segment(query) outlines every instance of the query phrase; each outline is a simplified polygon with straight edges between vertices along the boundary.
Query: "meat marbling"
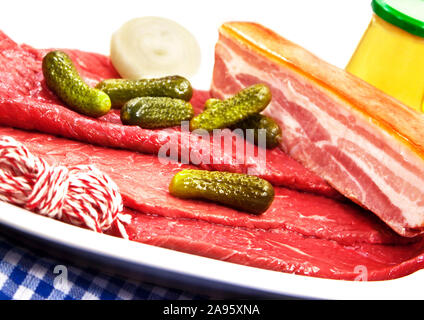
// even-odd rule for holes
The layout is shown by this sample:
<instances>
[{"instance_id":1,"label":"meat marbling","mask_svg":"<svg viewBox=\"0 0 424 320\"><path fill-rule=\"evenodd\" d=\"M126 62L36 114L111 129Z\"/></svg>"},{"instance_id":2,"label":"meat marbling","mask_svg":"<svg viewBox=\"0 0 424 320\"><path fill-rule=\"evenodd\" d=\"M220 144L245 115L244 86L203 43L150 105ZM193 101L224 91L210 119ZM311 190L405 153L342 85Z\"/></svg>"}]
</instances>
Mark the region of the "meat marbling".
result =
<instances>
[{"instance_id":1,"label":"meat marbling","mask_svg":"<svg viewBox=\"0 0 424 320\"><path fill-rule=\"evenodd\" d=\"M272 88L273 100L265 112L279 122L283 130L282 148L294 158L323 178L344 195L373 212L402 236L414 236L424 232L424 115L409 108L363 81L344 71L326 63L302 48L260 25L252 23L234 22L225 24L220 29L220 35L215 52L215 66L211 91L214 96L223 98L252 83L265 82Z\"/></svg>"},{"instance_id":2,"label":"meat marbling","mask_svg":"<svg viewBox=\"0 0 424 320\"><path fill-rule=\"evenodd\" d=\"M259 217L207 202L177 199L168 193L168 185L173 175L180 170L194 166L177 162L165 163L155 155L161 135L170 134L161 130L153 131L122 127L115 111L98 120L81 116L63 107L60 101L45 88L40 70L40 61L46 50L36 50L25 45L19 46L5 36L0 36L0 122L6 126L0 127L0 135L10 136L23 143L34 154L42 157L51 164L71 165L84 164L94 164L112 177L119 187L124 199L125 211L134 216L128 231L132 240L237 263L286 272L338 279L354 279L358 276L357 267L366 265L368 280L390 279L403 276L423 267L424 240L420 237L411 239L403 238L394 233L369 212L351 203L276 186L276 198L269 210ZM270 169L268 178L276 185L293 185L297 188L328 195L334 193L322 180L305 169L280 151L276 152L274 158L267 155L267 161L274 159L272 170L280 170L276 175ZM102 79L117 76L108 59L100 55L68 50L86 80L93 84ZM31 131L12 129L9 125L26 129L43 131L85 141L80 142ZM197 111L209 94L196 92L193 103ZM152 154L143 154L132 151L108 148L103 146L111 146L142 151ZM311 179L318 187L306 188Z\"/></svg>"}]
</instances>

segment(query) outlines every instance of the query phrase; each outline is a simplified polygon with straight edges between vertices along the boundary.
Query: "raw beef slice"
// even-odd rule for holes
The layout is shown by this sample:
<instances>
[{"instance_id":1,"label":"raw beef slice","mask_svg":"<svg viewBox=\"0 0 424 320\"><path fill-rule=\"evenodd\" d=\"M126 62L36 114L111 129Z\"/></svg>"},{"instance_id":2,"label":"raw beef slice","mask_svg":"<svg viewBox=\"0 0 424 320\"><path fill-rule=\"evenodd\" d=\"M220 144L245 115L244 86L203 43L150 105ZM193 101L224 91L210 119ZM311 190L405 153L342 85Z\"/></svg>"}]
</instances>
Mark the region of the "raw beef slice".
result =
<instances>
[{"instance_id":1,"label":"raw beef slice","mask_svg":"<svg viewBox=\"0 0 424 320\"><path fill-rule=\"evenodd\" d=\"M0 31L0 124L30 130L35 130L100 145L157 154L162 147L168 145L177 145L180 154L191 154L190 159L181 159L187 161L193 159L193 155L200 154L202 150L210 150L210 158L197 164L202 168L208 169L256 174L276 185L280 185L333 197L341 196L322 179L308 170L277 148L273 150L265 150L266 161L260 161L254 156L246 156L240 164L234 153L230 154L222 153L222 144L213 144L213 139L207 140L183 131L178 127L161 130L150 130L132 126L123 126L119 118L119 114L115 109L101 119L96 119L81 115L69 109L46 87L41 68L42 57L50 50L37 50L25 45L19 46ZM70 56L86 82L93 85L104 79L119 77L108 58L102 55L86 53L75 50L65 50ZM196 91L192 100L197 112L202 108L208 94ZM255 154L258 154L258 148L254 147ZM227 132L234 138L234 134Z\"/></svg>"},{"instance_id":2,"label":"raw beef slice","mask_svg":"<svg viewBox=\"0 0 424 320\"><path fill-rule=\"evenodd\" d=\"M26 46L19 46L2 34L0 42L0 120L6 127L0 127L0 135L10 136L23 143L36 155L43 157L50 163L70 166L80 164L94 164L113 178L119 186L124 199L125 211L133 215L133 221L127 229L132 240L241 264L285 272L338 279L355 279L358 275L355 268L360 264L367 267L369 280L389 279L403 276L422 268L424 245L422 238L407 239L396 235L373 215L351 203L280 187L275 187L276 197L270 209L259 217L208 202L184 200L173 197L168 193L168 185L173 175L180 170L194 166L175 162L166 163L154 155L97 146L92 144L132 149L149 153L155 153L163 138L179 131L149 130L122 126L116 113L112 112L99 120L90 119L67 109L44 85L39 63L46 51L39 51ZM276 185L282 184L326 195L333 192L320 178L306 170L279 150L274 150L267 158L268 179ZM102 79L117 76L108 59L100 55L67 50L86 80L93 85ZM93 144L64 139L40 133L13 129L7 126L21 127L30 130L44 131L85 141ZM205 93L196 92L193 102L197 111L202 103L209 95ZM236 166L229 165L228 169L243 171L248 164Z\"/></svg>"},{"instance_id":3,"label":"raw beef slice","mask_svg":"<svg viewBox=\"0 0 424 320\"><path fill-rule=\"evenodd\" d=\"M354 76L323 61L302 48L258 24L241 22L225 23L220 29L220 34L215 53L215 65L211 92L217 97L223 98L252 83L265 82L272 88L273 100L265 112L279 122L283 130L282 148L294 158L323 178L344 195L373 212L402 236L414 236L424 232L424 115L415 111Z\"/></svg>"},{"instance_id":4,"label":"raw beef slice","mask_svg":"<svg viewBox=\"0 0 424 320\"><path fill-rule=\"evenodd\" d=\"M403 238L394 233L370 213L352 204L339 202L328 198L277 187L275 200L270 208L260 216L252 215L209 202L177 199L169 194L168 187L173 175L180 170L194 167L175 162L168 164L163 164L157 156L101 147L38 133L0 127L0 134L12 137L26 146L33 154L43 157L48 163L70 166L81 164L92 164L111 176L119 187L124 199L125 211L133 216L131 225L127 228L131 240L236 263L279 271L328 278L351 280L359 276L357 266L366 266L369 280L391 279L408 274L423 267L424 240L420 238L413 239Z\"/></svg>"}]
</instances>

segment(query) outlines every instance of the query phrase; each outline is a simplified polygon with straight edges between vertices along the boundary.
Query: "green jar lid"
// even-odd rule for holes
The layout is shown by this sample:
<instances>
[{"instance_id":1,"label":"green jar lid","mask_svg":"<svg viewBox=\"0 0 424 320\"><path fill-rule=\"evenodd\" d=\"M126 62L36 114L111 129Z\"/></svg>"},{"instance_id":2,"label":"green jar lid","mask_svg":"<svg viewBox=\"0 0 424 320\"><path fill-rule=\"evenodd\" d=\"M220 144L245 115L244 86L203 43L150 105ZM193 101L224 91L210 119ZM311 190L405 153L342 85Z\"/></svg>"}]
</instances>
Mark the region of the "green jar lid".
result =
<instances>
[{"instance_id":1,"label":"green jar lid","mask_svg":"<svg viewBox=\"0 0 424 320\"><path fill-rule=\"evenodd\" d=\"M388 22L412 34L422 37L424 37L424 0L372 0L372 6L373 10L379 17Z\"/></svg>"}]
</instances>

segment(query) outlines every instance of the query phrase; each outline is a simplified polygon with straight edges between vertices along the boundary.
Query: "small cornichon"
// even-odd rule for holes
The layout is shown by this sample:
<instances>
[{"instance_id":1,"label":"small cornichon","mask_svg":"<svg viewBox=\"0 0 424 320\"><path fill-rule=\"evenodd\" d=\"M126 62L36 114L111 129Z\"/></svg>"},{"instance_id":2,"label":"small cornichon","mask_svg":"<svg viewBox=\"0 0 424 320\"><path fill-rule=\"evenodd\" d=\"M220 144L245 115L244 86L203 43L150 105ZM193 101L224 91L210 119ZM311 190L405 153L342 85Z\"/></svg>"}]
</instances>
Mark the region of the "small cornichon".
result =
<instances>
[{"instance_id":1,"label":"small cornichon","mask_svg":"<svg viewBox=\"0 0 424 320\"><path fill-rule=\"evenodd\" d=\"M103 91L108 94L112 102L112 107L116 108L120 108L128 101L134 98L141 97L167 97L181 99L190 102L193 92L190 82L186 79L180 76L169 76L161 78L132 80L124 79L111 79L105 80L97 84L96 88Z\"/></svg>"},{"instance_id":2,"label":"small cornichon","mask_svg":"<svg viewBox=\"0 0 424 320\"><path fill-rule=\"evenodd\" d=\"M280 144L282 135L281 129L277 123L271 118L261 114L257 114L251 116L244 120L236 124L233 128L239 128L245 130L245 137L248 137L246 130L251 129L253 130L253 141L257 146L260 140L259 137L261 128L265 134L266 142L266 148L272 149L276 147Z\"/></svg>"},{"instance_id":3,"label":"small cornichon","mask_svg":"<svg viewBox=\"0 0 424 320\"><path fill-rule=\"evenodd\" d=\"M231 98L221 101L211 101L203 112L191 120L190 125L190 130L203 129L210 131L217 129L228 128L245 119L252 115L259 113L268 105L271 100L271 92L268 86L264 84L257 84L242 90Z\"/></svg>"},{"instance_id":4,"label":"small cornichon","mask_svg":"<svg viewBox=\"0 0 424 320\"><path fill-rule=\"evenodd\" d=\"M237 123L230 128L235 129L239 128L244 130L245 137L247 137L246 130L250 129L254 130L253 135L253 142L258 146L259 139L259 135L260 129L263 129L265 133L266 143L266 147L271 149L277 147L280 143L282 135L281 129L277 123L271 118L267 116L259 114L255 114ZM217 103L221 102L221 99L210 98L205 103L204 110L206 110Z\"/></svg>"},{"instance_id":5,"label":"small cornichon","mask_svg":"<svg viewBox=\"0 0 424 320\"><path fill-rule=\"evenodd\" d=\"M209 98L211 99L206 100L203 111L205 111L214 105L218 103L221 103L222 101L222 100L214 98Z\"/></svg>"},{"instance_id":6,"label":"small cornichon","mask_svg":"<svg viewBox=\"0 0 424 320\"><path fill-rule=\"evenodd\" d=\"M97 89L89 87L81 78L72 61L68 55L61 51L51 51L43 58L42 65L43 74L46 81L47 87L51 90L72 109L79 113L94 117L98 117L107 113L111 107L111 100L107 94Z\"/></svg>"},{"instance_id":7,"label":"small cornichon","mask_svg":"<svg viewBox=\"0 0 424 320\"><path fill-rule=\"evenodd\" d=\"M177 197L185 199L203 199L219 203L240 210L255 214L260 214L266 211L271 204L274 198L274 190L272 185L268 182L258 177L244 174L214 171L196 170L186 169L176 174L171 181L169 188L170 193Z\"/></svg>"},{"instance_id":8,"label":"small cornichon","mask_svg":"<svg viewBox=\"0 0 424 320\"><path fill-rule=\"evenodd\" d=\"M147 128L152 129L170 127L180 125L182 121L189 121L194 115L193 107L189 102L179 99L175 99L167 97L141 97L132 99L123 106L121 110L121 120L123 124L130 125L137 125L143 128Z\"/></svg>"}]
</instances>

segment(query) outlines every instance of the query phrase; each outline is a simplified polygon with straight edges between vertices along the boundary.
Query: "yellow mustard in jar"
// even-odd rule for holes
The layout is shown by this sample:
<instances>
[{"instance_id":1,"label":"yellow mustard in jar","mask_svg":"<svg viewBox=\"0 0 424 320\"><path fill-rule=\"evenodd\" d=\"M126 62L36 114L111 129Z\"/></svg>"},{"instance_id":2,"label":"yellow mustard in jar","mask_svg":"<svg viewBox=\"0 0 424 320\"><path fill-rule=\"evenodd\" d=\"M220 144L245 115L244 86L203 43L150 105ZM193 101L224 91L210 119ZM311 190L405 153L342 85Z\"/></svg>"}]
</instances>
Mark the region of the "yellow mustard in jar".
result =
<instances>
[{"instance_id":1,"label":"yellow mustard in jar","mask_svg":"<svg viewBox=\"0 0 424 320\"><path fill-rule=\"evenodd\" d=\"M374 13L371 21L347 67L346 70L364 80L416 110L424 111L424 0L372 0L372 6Z\"/></svg>"}]
</instances>

